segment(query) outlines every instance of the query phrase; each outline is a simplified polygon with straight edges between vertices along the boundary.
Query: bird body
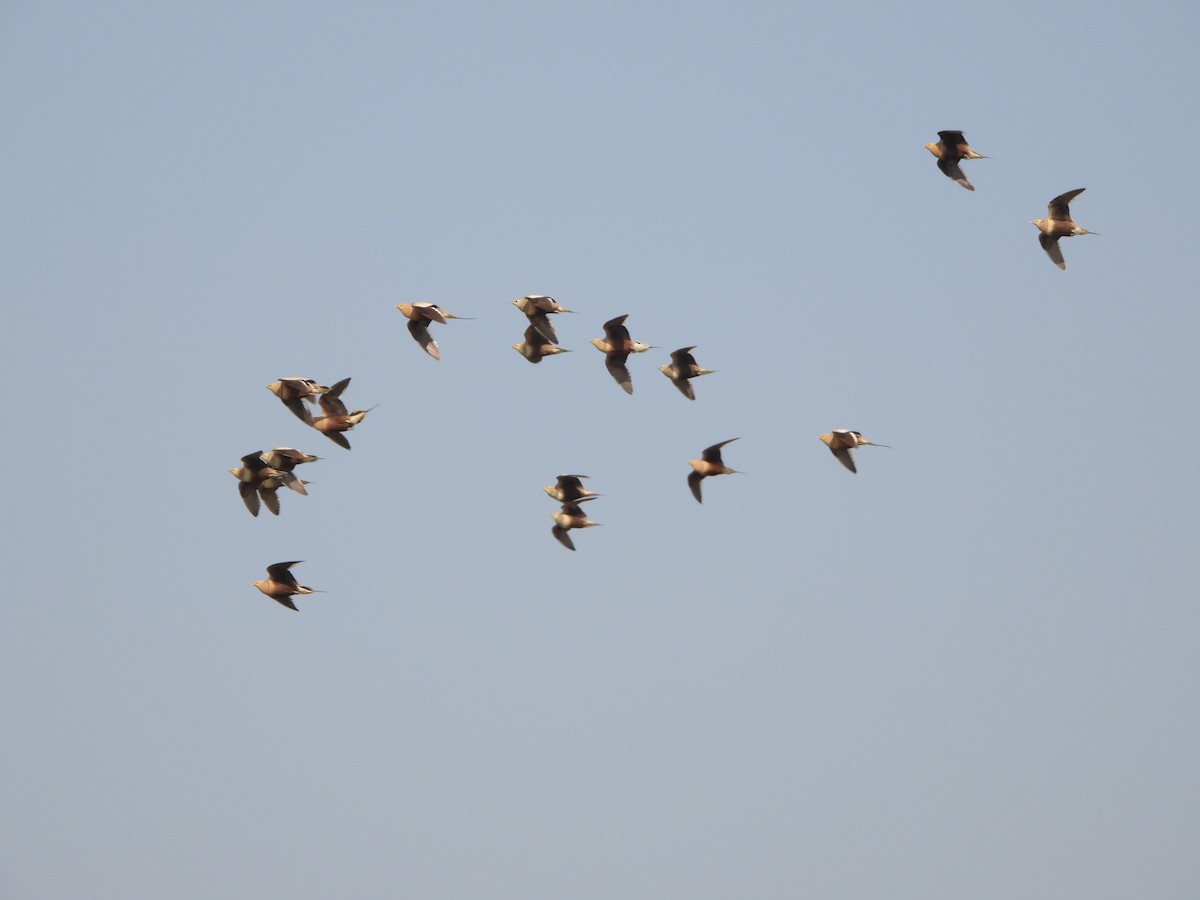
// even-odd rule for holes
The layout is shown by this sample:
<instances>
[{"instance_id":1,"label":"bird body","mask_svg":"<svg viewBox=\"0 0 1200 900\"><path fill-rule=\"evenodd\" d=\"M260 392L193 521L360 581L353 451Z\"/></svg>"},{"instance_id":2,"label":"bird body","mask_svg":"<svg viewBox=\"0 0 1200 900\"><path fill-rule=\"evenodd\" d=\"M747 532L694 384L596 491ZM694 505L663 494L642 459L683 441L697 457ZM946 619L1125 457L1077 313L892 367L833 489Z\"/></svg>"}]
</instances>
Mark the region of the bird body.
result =
<instances>
[{"instance_id":1,"label":"bird body","mask_svg":"<svg viewBox=\"0 0 1200 900\"><path fill-rule=\"evenodd\" d=\"M294 575L288 570L302 561L279 562L267 567L268 578L251 583L264 594L286 607L298 611L291 597L295 595L301 595L315 593L314 589L298 584Z\"/></svg>"},{"instance_id":2,"label":"bird body","mask_svg":"<svg viewBox=\"0 0 1200 900\"><path fill-rule=\"evenodd\" d=\"M552 344L557 344L557 339L554 327L548 319L548 314L569 313L575 312L558 303L554 298L543 295L527 295L512 302L527 317L531 324L543 338Z\"/></svg>"},{"instance_id":3,"label":"bird body","mask_svg":"<svg viewBox=\"0 0 1200 900\"><path fill-rule=\"evenodd\" d=\"M627 366L627 359L630 354L644 352L653 348L649 345L631 340L629 331L624 324L629 315L625 314L607 321L604 325L604 339L593 339L589 342L606 356L606 368L621 388L628 394L633 394L632 381Z\"/></svg>"},{"instance_id":4,"label":"bird body","mask_svg":"<svg viewBox=\"0 0 1200 900\"><path fill-rule=\"evenodd\" d=\"M574 551L575 547L569 534L570 530L597 526L601 524L590 520L582 510L580 504L592 500L594 496L579 499L573 502L563 502L560 512L550 514L556 523L552 528L552 536L568 549Z\"/></svg>"},{"instance_id":5,"label":"bird body","mask_svg":"<svg viewBox=\"0 0 1200 900\"><path fill-rule=\"evenodd\" d=\"M312 422L314 428L347 450L351 449L350 443L343 433L352 429L362 421L370 410L357 410L349 413L340 396L352 379L346 378L334 384L325 394L320 397L320 405L324 415Z\"/></svg>"},{"instance_id":6,"label":"bird body","mask_svg":"<svg viewBox=\"0 0 1200 900\"><path fill-rule=\"evenodd\" d=\"M973 185L967 180L958 163L964 159L979 159L985 157L971 149L961 131L938 131L940 141L923 145L937 158L937 166L945 175L967 190L974 191Z\"/></svg>"},{"instance_id":7,"label":"bird body","mask_svg":"<svg viewBox=\"0 0 1200 900\"><path fill-rule=\"evenodd\" d=\"M820 435L819 439L828 447L836 458L848 469L853 473L857 473L856 465L850 451L858 446L873 446L888 447L888 445L876 444L862 437L861 433L845 429L836 429L831 432Z\"/></svg>"},{"instance_id":8,"label":"bird body","mask_svg":"<svg viewBox=\"0 0 1200 900\"><path fill-rule=\"evenodd\" d=\"M257 517L260 510L260 500L275 515L279 515L280 507L277 492L279 487L286 486L302 494L307 494L304 483L293 474L286 460L274 459L285 464L277 468L269 464L265 456L260 451L242 456L242 467L228 469L239 480L239 492L247 508L253 516Z\"/></svg>"},{"instance_id":9,"label":"bird body","mask_svg":"<svg viewBox=\"0 0 1200 900\"><path fill-rule=\"evenodd\" d=\"M676 388L686 397L691 400L695 400L694 390L689 380L707 374L712 374L714 370L703 369L697 363L691 352L695 346L678 349L671 354L671 364L659 366L659 371L669 378Z\"/></svg>"},{"instance_id":10,"label":"bird body","mask_svg":"<svg viewBox=\"0 0 1200 900\"><path fill-rule=\"evenodd\" d=\"M326 392L330 389L311 379L291 377L279 379L267 386L295 415L307 424L312 424L311 414L305 405L304 401L313 404L317 402L317 396Z\"/></svg>"},{"instance_id":11,"label":"bird body","mask_svg":"<svg viewBox=\"0 0 1200 900\"><path fill-rule=\"evenodd\" d=\"M581 480L589 477L585 475L562 474L557 476L556 484L543 487L544 492L554 499L564 503L580 502L586 499L600 496L599 494L583 488Z\"/></svg>"},{"instance_id":12,"label":"bird body","mask_svg":"<svg viewBox=\"0 0 1200 900\"><path fill-rule=\"evenodd\" d=\"M515 344L511 346L528 361L535 364L539 363L543 358L561 353L570 352L566 349L558 346L543 336L532 323L524 332L524 339L522 343Z\"/></svg>"},{"instance_id":13,"label":"bird body","mask_svg":"<svg viewBox=\"0 0 1200 900\"><path fill-rule=\"evenodd\" d=\"M430 322L445 324L448 320L462 318L446 311L437 305L429 302L398 303L394 306L409 320L407 327L410 333L420 346L435 360L440 360L440 349L428 331Z\"/></svg>"},{"instance_id":14,"label":"bird body","mask_svg":"<svg viewBox=\"0 0 1200 900\"><path fill-rule=\"evenodd\" d=\"M704 450L700 459L688 461L693 471L688 476L688 485L697 502L702 502L701 489L701 481L707 477L726 474L738 474L737 470L724 466L720 449L739 438L734 438L712 445Z\"/></svg>"},{"instance_id":15,"label":"bird body","mask_svg":"<svg viewBox=\"0 0 1200 900\"><path fill-rule=\"evenodd\" d=\"M1058 268L1065 270L1066 266L1059 244L1060 238L1094 233L1077 226L1070 216L1069 207L1070 201L1083 192L1086 188L1081 188L1059 195L1049 202L1047 217L1031 221L1040 230L1039 241L1043 249Z\"/></svg>"}]
</instances>

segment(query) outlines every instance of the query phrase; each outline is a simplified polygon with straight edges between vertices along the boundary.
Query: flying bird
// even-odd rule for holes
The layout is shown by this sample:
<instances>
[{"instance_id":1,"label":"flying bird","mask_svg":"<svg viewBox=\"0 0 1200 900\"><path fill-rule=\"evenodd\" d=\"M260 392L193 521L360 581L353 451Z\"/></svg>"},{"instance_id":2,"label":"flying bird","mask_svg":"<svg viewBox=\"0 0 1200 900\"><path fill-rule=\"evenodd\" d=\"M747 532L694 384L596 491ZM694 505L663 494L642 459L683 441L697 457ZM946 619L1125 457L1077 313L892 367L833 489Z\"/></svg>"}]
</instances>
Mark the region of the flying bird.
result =
<instances>
[{"instance_id":1,"label":"flying bird","mask_svg":"<svg viewBox=\"0 0 1200 900\"><path fill-rule=\"evenodd\" d=\"M294 576L288 569L302 561L278 562L267 567L268 578L251 583L264 594L292 610L299 611L290 597L298 594L302 595L317 592L312 588L298 584Z\"/></svg>"},{"instance_id":2,"label":"flying bird","mask_svg":"<svg viewBox=\"0 0 1200 900\"><path fill-rule=\"evenodd\" d=\"M313 421L310 411L305 407L304 400L315 405L318 395L328 392L329 388L321 385L311 379L293 377L280 379L267 386L295 415L307 424L311 425Z\"/></svg>"},{"instance_id":3,"label":"flying bird","mask_svg":"<svg viewBox=\"0 0 1200 900\"><path fill-rule=\"evenodd\" d=\"M324 415L312 423L314 428L347 450L351 449L350 443L343 433L352 429L363 420L370 410L356 410L350 413L340 398L341 394L352 379L348 377L334 384L320 398L320 405Z\"/></svg>"},{"instance_id":4,"label":"flying bird","mask_svg":"<svg viewBox=\"0 0 1200 900\"><path fill-rule=\"evenodd\" d=\"M259 503L265 504L272 514L279 515L280 507L277 492L278 488L285 485L301 494L307 494L303 481L299 479L287 468L277 468L269 464L261 452L255 452L241 458L242 467L228 469L238 480L240 494L246 507L253 516L257 517L261 508Z\"/></svg>"},{"instance_id":5,"label":"flying bird","mask_svg":"<svg viewBox=\"0 0 1200 900\"><path fill-rule=\"evenodd\" d=\"M524 332L524 339L522 343L515 344L511 347L530 362L536 364L546 357L570 351L553 343L542 335L532 323Z\"/></svg>"},{"instance_id":6,"label":"flying bird","mask_svg":"<svg viewBox=\"0 0 1200 900\"><path fill-rule=\"evenodd\" d=\"M650 345L634 341L630 338L630 334L624 323L629 314L625 314L608 321L603 325L605 337L601 339L593 339L589 342L606 355L606 368L621 388L628 394L633 394L631 377L626 364L629 355L652 349Z\"/></svg>"},{"instance_id":7,"label":"flying bird","mask_svg":"<svg viewBox=\"0 0 1200 900\"><path fill-rule=\"evenodd\" d=\"M861 446L870 446L889 447L889 445L877 444L865 439L859 432L843 429L834 429L832 432L820 435L819 439L826 445L840 462L853 473L857 473L856 465L850 451L854 448Z\"/></svg>"},{"instance_id":8,"label":"flying bird","mask_svg":"<svg viewBox=\"0 0 1200 900\"><path fill-rule=\"evenodd\" d=\"M287 472L291 472L299 465L317 461L321 458L314 455L307 454L294 448L282 447L277 447L262 454L262 458L266 465L275 469Z\"/></svg>"},{"instance_id":9,"label":"flying bird","mask_svg":"<svg viewBox=\"0 0 1200 900\"><path fill-rule=\"evenodd\" d=\"M701 459L688 461L693 470L688 476L688 485L697 502L702 502L701 489L701 481L706 477L727 474L736 474L737 470L724 466L721 455L721 448L739 439L735 438L713 445L705 449L702 453Z\"/></svg>"},{"instance_id":10,"label":"flying bird","mask_svg":"<svg viewBox=\"0 0 1200 900\"><path fill-rule=\"evenodd\" d=\"M420 346L435 360L440 360L440 350L436 342L429 333L429 322L444 324L451 319L462 319L462 317L451 314L435 304L426 302L396 304L395 307L409 320L407 327L410 333Z\"/></svg>"},{"instance_id":11,"label":"flying bird","mask_svg":"<svg viewBox=\"0 0 1200 900\"><path fill-rule=\"evenodd\" d=\"M552 536L568 549L574 551L575 547L568 532L573 529L597 526L601 524L588 519L581 509L580 504L594 499L594 497L586 497L573 502L563 502L560 512L551 514L556 524L552 527Z\"/></svg>"},{"instance_id":12,"label":"flying bird","mask_svg":"<svg viewBox=\"0 0 1200 900\"><path fill-rule=\"evenodd\" d=\"M578 502L601 495L583 488L581 480L589 477L585 475L562 474L557 476L556 484L543 487L544 492L554 499L561 502Z\"/></svg>"},{"instance_id":13,"label":"flying bird","mask_svg":"<svg viewBox=\"0 0 1200 900\"><path fill-rule=\"evenodd\" d=\"M671 364L659 366L659 371L669 378L678 390L690 400L695 400L694 390L689 380L707 374L712 374L714 370L703 369L697 363L691 352L696 347L692 346L679 349L671 353Z\"/></svg>"},{"instance_id":14,"label":"flying bird","mask_svg":"<svg viewBox=\"0 0 1200 900\"><path fill-rule=\"evenodd\" d=\"M1065 270L1066 266L1059 243L1060 238L1088 234L1095 234L1076 225L1069 214L1069 202L1083 192L1086 188L1080 188L1060 195L1051 200L1048 206L1048 214L1046 218L1031 221L1040 230L1039 240L1042 247L1058 268Z\"/></svg>"},{"instance_id":15,"label":"flying bird","mask_svg":"<svg viewBox=\"0 0 1200 900\"><path fill-rule=\"evenodd\" d=\"M557 339L554 327L548 319L548 314L569 313L575 312L558 303L554 298L543 295L528 295L513 301L514 305L527 316L532 326L548 341L552 344L557 344Z\"/></svg>"},{"instance_id":16,"label":"flying bird","mask_svg":"<svg viewBox=\"0 0 1200 900\"><path fill-rule=\"evenodd\" d=\"M974 191L974 187L965 177L959 165L962 159L977 159L985 157L971 149L961 131L938 131L940 140L936 143L928 143L923 146L937 158L937 166L945 175L967 190Z\"/></svg>"}]
</instances>

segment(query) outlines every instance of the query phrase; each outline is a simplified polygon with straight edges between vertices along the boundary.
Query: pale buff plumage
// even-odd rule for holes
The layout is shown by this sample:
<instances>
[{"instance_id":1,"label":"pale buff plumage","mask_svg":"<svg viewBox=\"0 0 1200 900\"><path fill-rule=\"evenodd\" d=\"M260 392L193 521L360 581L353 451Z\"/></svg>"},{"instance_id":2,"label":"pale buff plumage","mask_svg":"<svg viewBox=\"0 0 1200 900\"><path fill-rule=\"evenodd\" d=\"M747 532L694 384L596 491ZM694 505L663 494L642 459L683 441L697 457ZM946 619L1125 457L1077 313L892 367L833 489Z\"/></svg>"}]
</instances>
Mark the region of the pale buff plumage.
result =
<instances>
[{"instance_id":1,"label":"pale buff plumage","mask_svg":"<svg viewBox=\"0 0 1200 900\"><path fill-rule=\"evenodd\" d=\"M557 476L556 484L543 487L544 492L554 499L561 502L575 502L601 495L582 487L581 479L590 477L585 475L563 474Z\"/></svg>"},{"instance_id":2,"label":"pale buff plumage","mask_svg":"<svg viewBox=\"0 0 1200 900\"><path fill-rule=\"evenodd\" d=\"M545 338L532 323L524 332L524 342L512 345L512 348L522 355L528 361L535 364L539 363L543 358L570 351L555 344Z\"/></svg>"},{"instance_id":3,"label":"pale buff plumage","mask_svg":"<svg viewBox=\"0 0 1200 900\"><path fill-rule=\"evenodd\" d=\"M836 458L848 469L853 473L857 473L856 465L850 451L855 448L862 446L871 446L886 447L890 446L875 443L863 438L860 432L844 429L836 429L828 433L820 435L819 439L828 447Z\"/></svg>"},{"instance_id":4,"label":"pale buff plumage","mask_svg":"<svg viewBox=\"0 0 1200 900\"><path fill-rule=\"evenodd\" d=\"M594 499L594 497L587 497L571 502L563 502L560 512L550 514L556 523L552 528L552 536L568 549L574 551L575 547L571 538L568 533L570 530L597 526L601 524L588 519L579 505Z\"/></svg>"},{"instance_id":5,"label":"pale buff plumage","mask_svg":"<svg viewBox=\"0 0 1200 900\"><path fill-rule=\"evenodd\" d=\"M671 354L671 364L659 366L659 371L669 378L678 390L690 400L695 400L694 390L689 380L707 374L712 374L715 370L704 369L699 366L691 352L695 346L678 349Z\"/></svg>"},{"instance_id":6,"label":"pale buff plumage","mask_svg":"<svg viewBox=\"0 0 1200 900\"><path fill-rule=\"evenodd\" d=\"M434 360L440 360L440 349L429 332L429 323L434 322L445 324L448 320L465 318L450 313L435 304L426 302L396 304L395 306L408 320L407 328L414 339Z\"/></svg>"},{"instance_id":7,"label":"pale buff plumage","mask_svg":"<svg viewBox=\"0 0 1200 900\"><path fill-rule=\"evenodd\" d=\"M552 344L557 344L557 337L553 326L548 318L549 314L570 313L575 312L558 303L554 298L543 295L527 295L511 302L529 319L531 326L535 328L541 336Z\"/></svg>"},{"instance_id":8,"label":"pale buff plumage","mask_svg":"<svg viewBox=\"0 0 1200 900\"><path fill-rule=\"evenodd\" d=\"M324 415L312 422L314 428L347 450L351 449L350 443L343 433L352 429L363 420L370 410L357 410L349 413L345 404L339 397L350 382L351 378L346 378L332 385L320 398L320 405Z\"/></svg>"},{"instance_id":9,"label":"pale buff plumage","mask_svg":"<svg viewBox=\"0 0 1200 900\"><path fill-rule=\"evenodd\" d=\"M974 191L975 189L964 175L959 165L960 160L986 158L970 148L961 131L938 131L940 140L936 143L924 144L925 148L937 158L937 166L945 175L967 190Z\"/></svg>"},{"instance_id":10,"label":"pale buff plumage","mask_svg":"<svg viewBox=\"0 0 1200 900\"><path fill-rule=\"evenodd\" d=\"M739 438L734 438L713 445L705 449L702 453L701 459L688 461L693 470L688 476L688 485L697 502L702 502L701 489L701 481L707 477L728 474L738 474L737 470L724 466L720 449Z\"/></svg>"},{"instance_id":11,"label":"pale buff plumage","mask_svg":"<svg viewBox=\"0 0 1200 900\"><path fill-rule=\"evenodd\" d=\"M1058 268L1065 270L1066 265L1059 243L1060 238L1088 234L1095 234L1084 229L1075 224L1070 215L1069 202L1083 192L1086 188L1080 188L1060 195L1051 200L1048 206L1048 214L1046 218L1031 221L1040 231L1039 242L1049 257Z\"/></svg>"},{"instance_id":12,"label":"pale buff plumage","mask_svg":"<svg viewBox=\"0 0 1200 900\"><path fill-rule=\"evenodd\" d=\"M315 404L319 395L327 392L329 388L321 385L311 379L290 377L280 379L267 386L295 415L307 424L312 424L312 417L304 402Z\"/></svg>"},{"instance_id":13,"label":"pale buff plumage","mask_svg":"<svg viewBox=\"0 0 1200 900\"><path fill-rule=\"evenodd\" d=\"M291 567L302 561L278 562L267 567L268 578L251 583L264 594L287 608L298 611L291 597L295 595L311 594L317 591L309 587L298 584L293 574L289 571Z\"/></svg>"},{"instance_id":14,"label":"pale buff plumage","mask_svg":"<svg viewBox=\"0 0 1200 900\"><path fill-rule=\"evenodd\" d=\"M633 394L632 379L627 367L628 356L632 353L638 353L653 349L650 345L632 340L629 332L624 323L629 315L625 314L603 323L605 338L590 340L592 345L605 354L606 369L622 389L628 394Z\"/></svg>"}]
</instances>

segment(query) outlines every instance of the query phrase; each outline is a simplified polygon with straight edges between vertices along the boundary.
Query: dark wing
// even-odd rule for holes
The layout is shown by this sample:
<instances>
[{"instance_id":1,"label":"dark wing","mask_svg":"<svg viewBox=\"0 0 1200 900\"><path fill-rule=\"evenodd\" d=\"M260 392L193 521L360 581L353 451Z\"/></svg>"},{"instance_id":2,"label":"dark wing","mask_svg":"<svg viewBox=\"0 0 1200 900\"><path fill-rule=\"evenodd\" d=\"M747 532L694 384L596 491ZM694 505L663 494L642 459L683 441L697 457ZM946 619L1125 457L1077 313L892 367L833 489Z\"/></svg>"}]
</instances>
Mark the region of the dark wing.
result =
<instances>
[{"instance_id":1,"label":"dark wing","mask_svg":"<svg viewBox=\"0 0 1200 900\"><path fill-rule=\"evenodd\" d=\"M436 342L430 335L428 327L428 320L420 318L413 318L406 324L411 335L428 354L436 360L440 360L440 351Z\"/></svg>"},{"instance_id":2,"label":"dark wing","mask_svg":"<svg viewBox=\"0 0 1200 900\"><path fill-rule=\"evenodd\" d=\"M269 579L274 582L293 586L297 585L295 577L289 570L293 566L301 563L303 561L288 561L273 564L267 567L267 571Z\"/></svg>"},{"instance_id":3,"label":"dark wing","mask_svg":"<svg viewBox=\"0 0 1200 900\"><path fill-rule=\"evenodd\" d=\"M348 414L348 410L343 401L335 395L326 394L321 396L319 401L323 413L325 417L338 416L343 416Z\"/></svg>"},{"instance_id":4,"label":"dark wing","mask_svg":"<svg viewBox=\"0 0 1200 900\"><path fill-rule=\"evenodd\" d=\"M322 410L326 416L346 414L347 410L345 405L340 399L341 394L350 382L352 378L346 378L337 382L326 392L320 396L319 401Z\"/></svg>"},{"instance_id":5,"label":"dark wing","mask_svg":"<svg viewBox=\"0 0 1200 900\"><path fill-rule=\"evenodd\" d=\"M1070 220L1069 205L1070 201L1083 192L1086 188L1080 188L1060 195L1051 200L1048 206L1048 215L1051 220Z\"/></svg>"},{"instance_id":6,"label":"dark wing","mask_svg":"<svg viewBox=\"0 0 1200 900\"><path fill-rule=\"evenodd\" d=\"M1053 236L1041 233L1039 235L1039 242L1051 260L1061 269L1065 270L1066 266L1059 241L1059 236Z\"/></svg>"},{"instance_id":7,"label":"dark wing","mask_svg":"<svg viewBox=\"0 0 1200 900\"><path fill-rule=\"evenodd\" d=\"M294 611L298 611L298 609L295 605L290 596L285 595L285 596L272 597L280 604Z\"/></svg>"},{"instance_id":8,"label":"dark wing","mask_svg":"<svg viewBox=\"0 0 1200 900\"><path fill-rule=\"evenodd\" d=\"M263 502L272 514L278 516L280 512L280 503L275 489L271 488L260 487L258 492Z\"/></svg>"},{"instance_id":9,"label":"dark wing","mask_svg":"<svg viewBox=\"0 0 1200 900\"><path fill-rule=\"evenodd\" d=\"M937 160L937 166L946 176L950 178L956 183L969 190L974 191L974 188L966 178L961 169L956 159L943 158Z\"/></svg>"},{"instance_id":10,"label":"dark wing","mask_svg":"<svg viewBox=\"0 0 1200 900\"><path fill-rule=\"evenodd\" d=\"M268 467L262 456L262 451L256 451L241 458L244 467L253 474L258 475Z\"/></svg>"},{"instance_id":11,"label":"dark wing","mask_svg":"<svg viewBox=\"0 0 1200 900\"><path fill-rule=\"evenodd\" d=\"M288 399L283 400L284 405L295 415L307 424L311 425L312 421L312 416L302 398L293 397ZM308 395L307 399L311 401L315 399L312 395Z\"/></svg>"},{"instance_id":12,"label":"dark wing","mask_svg":"<svg viewBox=\"0 0 1200 900\"><path fill-rule=\"evenodd\" d=\"M629 394L633 393L631 377L626 364L629 354L606 354L605 363L608 371L624 391Z\"/></svg>"},{"instance_id":13,"label":"dark wing","mask_svg":"<svg viewBox=\"0 0 1200 900\"><path fill-rule=\"evenodd\" d=\"M260 510L260 503L258 497L257 488L254 483L239 481L239 491L245 505L252 515L257 517Z\"/></svg>"},{"instance_id":14,"label":"dark wing","mask_svg":"<svg viewBox=\"0 0 1200 900\"><path fill-rule=\"evenodd\" d=\"M831 447L830 449L834 456L847 468L853 473L857 472L855 463L849 449L844 447Z\"/></svg>"},{"instance_id":15,"label":"dark wing","mask_svg":"<svg viewBox=\"0 0 1200 900\"><path fill-rule=\"evenodd\" d=\"M696 348L693 346L679 349L671 353L671 360L673 365L682 372L687 371L697 363L690 351Z\"/></svg>"},{"instance_id":16,"label":"dark wing","mask_svg":"<svg viewBox=\"0 0 1200 900\"><path fill-rule=\"evenodd\" d=\"M596 494L591 496L579 497L566 501L562 502L561 511L566 514L575 517L586 517L586 513L581 508L581 504L593 501L598 498Z\"/></svg>"},{"instance_id":17,"label":"dark wing","mask_svg":"<svg viewBox=\"0 0 1200 900\"><path fill-rule=\"evenodd\" d=\"M711 446L705 449L702 454L702 459L706 462L723 465L720 449L728 444L739 439L733 438Z\"/></svg>"},{"instance_id":18,"label":"dark wing","mask_svg":"<svg viewBox=\"0 0 1200 900\"><path fill-rule=\"evenodd\" d=\"M343 433L330 431L331 432L322 432L325 436L344 448L348 450L352 449L349 440L345 437Z\"/></svg>"},{"instance_id":19,"label":"dark wing","mask_svg":"<svg viewBox=\"0 0 1200 900\"><path fill-rule=\"evenodd\" d=\"M574 551L575 547L568 531L564 529L556 523L552 528L552 535L564 546L568 549Z\"/></svg>"},{"instance_id":20,"label":"dark wing","mask_svg":"<svg viewBox=\"0 0 1200 900\"><path fill-rule=\"evenodd\" d=\"M957 148L959 145L967 143L962 131L938 131L939 137L943 143L951 147Z\"/></svg>"},{"instance_id":21,"label":"dark wing","mask_svg":"<svg viewBox=\"0 0 1200 900\"><path fill-rule=\"evenodd\" d=\"M625 314L605 322L603 328L607 342L611 345L618 345L631 340L628 329L623 325L629 314Z\"/></svg>"},{"instance_id":22,"label":"dark wing","mask_svg":"<svg viewBox=\"0 0 1200 900\"><path fill-rule=\"evenodd\" d=\"M702 503L701 490L701 482L704 476L693 470L689 475L687 480L690 490L697 501Z\"/></svg>"},{"instance_id":23,"label":"dark wing","mask_svg":"<svg viewBox=\"0 0 1200 900\"><path fill-rule=\"evenodd\" d=\"M527 314L531 323L531 327L549 343L556 343L557 339L555 330L546 313L541 311L536 311L531 315Z\"/></svg>"},{"instance_id":24,"label":"dark wing","mask_svg":"<svg viewBox=\"0 0 1200 900\"><path fill-rule=\"evenodd\" d=\"M695 401L695 395L694 390L688 378L682 377L676 378L672 378L671 381L684 396L691 400Z\"/></svg>"}]
</instances>

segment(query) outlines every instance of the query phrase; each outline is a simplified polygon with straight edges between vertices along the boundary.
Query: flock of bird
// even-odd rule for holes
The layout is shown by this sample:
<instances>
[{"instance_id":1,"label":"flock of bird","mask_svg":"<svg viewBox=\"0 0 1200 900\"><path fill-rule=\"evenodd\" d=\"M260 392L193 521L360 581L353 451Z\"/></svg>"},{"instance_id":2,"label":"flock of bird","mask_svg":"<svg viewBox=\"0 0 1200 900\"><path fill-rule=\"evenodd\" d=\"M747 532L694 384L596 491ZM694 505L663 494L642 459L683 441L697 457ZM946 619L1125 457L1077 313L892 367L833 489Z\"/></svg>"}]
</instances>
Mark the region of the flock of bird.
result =
<instances>
[{"instance_id":1,"label":"flock of bird","mask_svg":"<svg viewBox=\"0 0 1200 900\"><path fill-rule=\"evenodd\" d=\"M1081 228L1072 220L1069 209L1069 203L1086 189L1078 188L1059 195L1049 201L1047 217L1030 221L1039 229L1039 241L1042 248L1058 268L1065 270L1066 265L1059 243L1060 238L1096 233ZM939 141L923 145L937 160L937 166L945 175L967 190L974 191L974 186L967 180L960 166L960 161L987 158L971 149L962 131L938 131Z\"/></svg>"},{"instance_id":2,"label":"flock of bird","mask_svg":"<svg viewBox=\"0 0 1200 900\"><path fill-rule=\"evenodd\" d=\"M327 387L309 378L279 378L268 387L296 417L348 451L352 447L345 434L363 421L370 409L350 411L340 397L352 380L348 377ZM278 489L284 487L307 496L306 482L295 475L295 468L320 458L292 448L278 447L242 456L242 466L228 470L238 479L239 494L251 515L258 516L263 504L274 516L280 513ZM526 360L537 365L544 358L570 351L560 346L550 316L574 312L546 295L527 295L512 302L529 320L521 342L511 346ZM600 525L589 519L581 506L601 496L581 486L585 475L565 474L542 490L562 506L553 514L552 536L568 550L576 550L569 531ZM628 314L609 319L603 326L604 335L589 342L604 355L606 369L622 390L632 396L633 384L627 361L631 355L658 348L632 339L626 323ZM1092 233L1078 227L1070 217L1069 202L1085 190L1081 188L1061 194L1049 202L1047 217L1032 222L1039 230L1040 245L1059 269L1066 269L1059 242L1060 238ZM441 360L441 351L429 327L462 318L430 302L396 303L414 340L432 359ZM976 190L962 172L961 161L985 158L969 146L961 131L939 131L939 142L924 145L936 158L939 171L967 190ZM290 609L297 609L291 597L317 592L297 582L290 569L300 561L279 562L267 567L268 578L252 583L260 591ZM697 364L691 345L671 352L670 363L657 367L687 399L697 399L691 380L714 372ZM701 483L707 477L738 473L723 463L721 449L739 438L732 438L704 448L699 459L689 460L688 487L697 502L702 502ZM859 431L835 429L818 437L851 473L858 473L852 450L865 446L884 446L865 439ZM322 415L314 418L309 406L319 404Z\"/></svg>"}]
</instances>

